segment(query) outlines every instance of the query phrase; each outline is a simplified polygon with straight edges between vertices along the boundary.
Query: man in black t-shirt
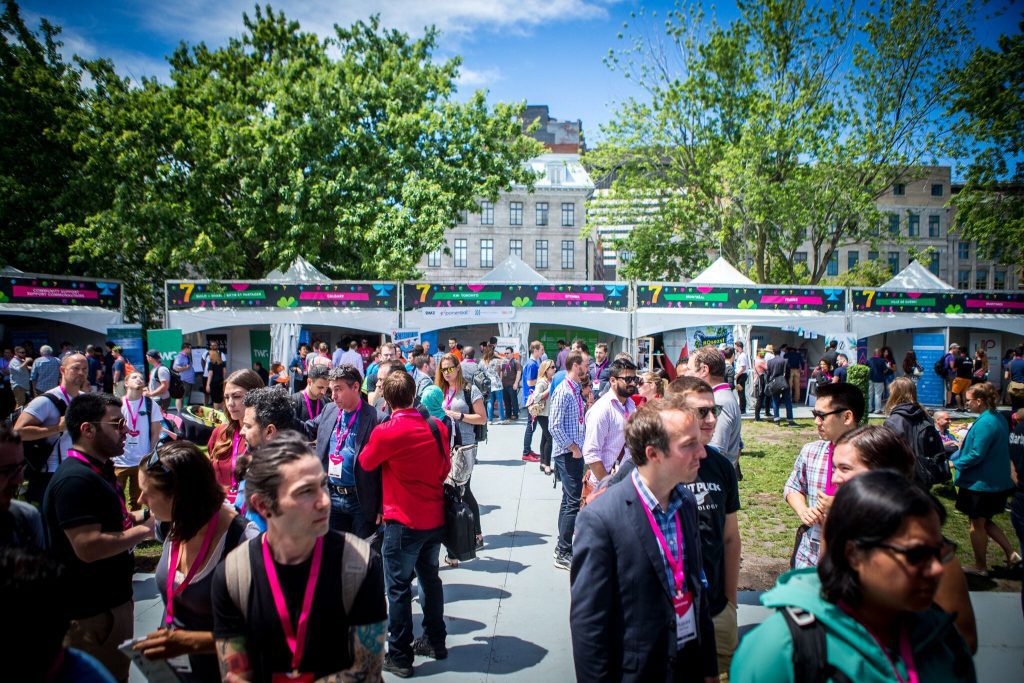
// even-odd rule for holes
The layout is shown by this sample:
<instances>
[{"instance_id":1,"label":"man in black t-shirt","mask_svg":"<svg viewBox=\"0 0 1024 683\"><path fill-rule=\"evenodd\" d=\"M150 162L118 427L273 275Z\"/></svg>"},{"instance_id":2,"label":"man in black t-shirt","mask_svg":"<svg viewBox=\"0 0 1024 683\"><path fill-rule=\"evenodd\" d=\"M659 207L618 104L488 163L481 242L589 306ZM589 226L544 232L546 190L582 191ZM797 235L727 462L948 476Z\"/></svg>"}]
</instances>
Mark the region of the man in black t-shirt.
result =
<instances>
[{"instance_id":1,"label":"man in black t-shirt","mask_svg":"<svg viewBox=\"0 0 1024 683\"><path fill-rule=\"evenodd\" d=\"M363 541L351 535L328 531L331 505L327 489L327 475L320 461L297 433L284 432L255 451L246 478L247 502L267 520L267 532L238 548L216 569L212 592L216 648L224 680L270 681L294 673L309 681L339 674L347 676L336 680L381 680L387 615L381 557ZM287 608L285 614L278 613L276 596L282 599ZM294 650L285 634L294 634Z\"/></svg>"},{"instance_id":2,"label":"man in black t-shirt","mask_svg":"<svg viewBox=\"0 0 1024 683\"><path fill-rule=\"evenodd\" d=\"M708 445L714 434L716 422L714 393L711 386L699 378L689 376L677 378L669 385L668 394L679 394L684 396L687 407L704 413L700 426L701 441L707 455L701 460L696 481L685 484L696 497L700 532L703 568L708 584L708 606L714 622L719 671L728 671L738 642L737 607L737 592L741 551L741 544L736 513L740 507L736 473L729 460L716 449Z\"/></svg>"},{"instance_id":3,"label":"man in black t-shirt","mask_svg":"<svg viewBox=\"0 0 1024 683\"><path fill-rule=\"evenodd\" d=\"M838 340L831 340L821 358L821 360L825 360L828 364L831 370L835 370L837 366L838 350L837 352Z\"/></svg>"},{"instance_id":4,"label":"man in black t-shirt","mask_svg":"<svg viewBox=\"0 0 1024 683\"><path fill-rule=\"evenodd\" d=\"M117 485L112 459L122 454L126 430L119 399L109 394L80 394L71 401L65 416L65 424L74 445L55 473L44 495L43 510L51 555L65 566L66 605L72 620L65 644L87 651L105 665L118 680L127 680L130 662L117 648L123 641L132 637L134 628L132 575L134 571L133 549L137 544L154 536L155 519L149 517L149 511L128 512L123 491Z\"/></svg>"}]
</instances>

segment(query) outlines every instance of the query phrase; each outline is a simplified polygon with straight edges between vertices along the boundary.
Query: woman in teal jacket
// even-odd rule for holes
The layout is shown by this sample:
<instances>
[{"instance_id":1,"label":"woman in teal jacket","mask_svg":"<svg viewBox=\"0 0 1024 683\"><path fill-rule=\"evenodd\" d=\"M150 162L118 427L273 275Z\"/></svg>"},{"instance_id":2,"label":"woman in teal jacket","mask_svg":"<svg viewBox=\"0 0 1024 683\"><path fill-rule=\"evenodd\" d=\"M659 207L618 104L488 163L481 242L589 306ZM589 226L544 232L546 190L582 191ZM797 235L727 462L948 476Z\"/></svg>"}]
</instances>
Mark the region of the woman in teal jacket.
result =
<instances>
[{"instance_id":1,"label":"woman in teal jacket","mask_svg":"<svg viewBox=\"0 0 1024 683\"><path fill-rule=\"evenodd\" d=\"M987 575L987 547L989 536L1003 549L1009 565L1020 561L1003 531L992 520L993 516L1004 511L1007 499L1014 487L1010 472L1008 422L995 411L999 401L999 393L989 382L970 386L966 393L966 402L969 409L980 415L965 437L962 448L950 458L956 468L954 484L958 487L956 509L969 516L971 544L975 560L974 566L965 570L970 573Z\"/></svg>"},{"instance_id":2,"label":"woman in teal jacket","mask_svg":"<svg viewBox=\"0 0 1024 683\"><path fill-rule=\"evenodd\" d=\"M818 568L797 569L781 576L775 588L762 596L763 605L778 610L743 639L731 666L730 681L741 683L787 683L797 680L795 669L800 666L805 680L855 681L859 683L890 683L895 680L937 683L977 681L974 666L966 644L953 625L953 617L932 604L945 563L955 555L955 545L942 536L939 510L934 500L893 470L878 470L859 475L839 488L824 528L825 554ZM799 657L794 657L794 642L799 642Z\"/></svg>"}]
</instances>

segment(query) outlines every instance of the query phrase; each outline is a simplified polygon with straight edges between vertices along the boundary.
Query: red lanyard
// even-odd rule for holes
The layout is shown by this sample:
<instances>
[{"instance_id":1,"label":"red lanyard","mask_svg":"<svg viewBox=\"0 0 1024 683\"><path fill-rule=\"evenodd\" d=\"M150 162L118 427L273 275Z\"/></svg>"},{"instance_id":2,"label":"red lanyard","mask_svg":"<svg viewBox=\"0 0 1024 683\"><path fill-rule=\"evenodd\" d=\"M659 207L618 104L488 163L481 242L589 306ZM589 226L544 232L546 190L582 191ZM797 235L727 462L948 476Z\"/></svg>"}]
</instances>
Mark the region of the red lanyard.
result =
<instances>
[{"instance_id":1,"label":"red lanyard","mask_svg":"<svg viewBox=\"0 0 1024 683\"><path fill-rule=\"evenodd\" d=\"M264 533L262 548L263 556L269 587L270 587L281 626L286 638L286 643L292 654L292 667L293 675L298 675L306 639L306 633L317 581L320 572L324 540L322 536L318 537L314 547L309 575L306 583L302 605L298 620L297 629L293 627L266 536Z\"/></svg>"},{"instance_id":2,"label":"red lanyard","mask_svg":"<svg viewBox=\"0 0 1024 683\"><path fill-rule=\"evenodd\" d=\"M825 492L828 496L834 496L837 488L833 481L833 463L834 445L830 440L827 451L828 457L828 478L826 483Z\"/></svg>"},{"instance_id":3,"label":"red lanyard","mask_svg":"<svg viewBox=\"0 0 1024 683\"><path fill-rule=\"evenodd\" d=\"M139 436L139 431L137 428L137 422L142 405L145 399L144 397L140 397L138 404L133 415L130 401L126 398L124 404L127 412L131 428L128 433L134 436Z\"/></svg>"},{"instance_id":4,"label":"red lanyard","mask_svg":"<svg viewBox=\"0 0 1024 683\"><path fill-rule=\"evenodd\" d=\"M342 414L340 411L336 422L335 435L335 447L334 452L329 456L332 463L336 464L340 463L343 459L341 455L345 442L356 419L360 411L355 410L350 418L343 434L341 432Z\"/></svg>"},{"instance_id":5,"label":"red lanyard","mask_svg":"<svg viewBox=\"0 0 1024 683\"><path fill-rule=\"evenodd\" d=\"M637 491L640 501L648 519L650 526L664 553L665 559L673 573L676 595L682 595L685 591L685 574L683 552L683 542L678 513L674 516L678 549L678 557L673 556L666 539L640 491L639 485L634 479L633 484Z\"/></svg>"},{"instance_id":6,"label":"red lanyard","mask_svg":"<svg viewBox=\"0 0 1024 683\"><path fill-rule=\"evenodd\" d=\"M219 522L219 508L210 519L200 550L191 567L176 590L174 586L174 580L178 565L181 543L177 541L172 541L168 569L166 588L166 606L165 623L168 629L173 627L174 598L185 590L205 561Z\"/></svg>"},{"instance_id":7,"label":"red lanyard","mask_svg":"<svg viewBox=\"0 0 1024 683\"><path fill-rule=\"evenodd\" d=\"M456 390L452 387L450 395L446 389L445 396L445 400L444 407L446 410L450 409L451 404L456 394Z\"/></svg>"},{"instance_id":8,"label":"red lanyard","mask_svg":"<svg viewBox=\"0 0 1024 683\"><path fill-rule=\"evenodd\" d=\"M236 464L238 455L239 447L242 441L241 433L237 432L233 435L231 469L232 484L230 490L233 492L237 492L238 488L238 483L235 478Z\"/></svg>"},{"instance_id":9,"label":"red lanyard","mask_svg":"<svg viewBox=\"0 0 1024 683\"><path fill-rule=\"evenodd\" d=\"M579 408L579 423L582 424L584 423L584 405L583 400L581 395L581 391L577 392L575 386L571 380L567 378L566 381L569 383L570 389L576 399L577 399Z\"/></svg>"},{"instance_id":10,"label":"red lanyard","mask_svg":"<svg viewBox=\"0 0 1024 683\"><path fill-rule=\"evenodd\" d=\"M309 397L308 392L304 391L303 394L309 417L313 420L317 419L320 413L322 408L322 404L319 398L316 402L317 409L315 416L313 413L312 405Z\"/></svg>"},{"instance_id":11,"label":"red lanyard","mask_svg":"<svg viewBox=\"0 0 1024 683\"><path fill-rule=\"evenodd\" d=\"M73 449L69 449L67 453L68 457L78 460L86 465L96 474L104 479L113 490L117 496L121 510L123 530L131 529L134 525L134 518L127 508L123 490L117 486L116 480L111 481L101 469L92 462L84 455Z\"/></svg>"}]
</instances>

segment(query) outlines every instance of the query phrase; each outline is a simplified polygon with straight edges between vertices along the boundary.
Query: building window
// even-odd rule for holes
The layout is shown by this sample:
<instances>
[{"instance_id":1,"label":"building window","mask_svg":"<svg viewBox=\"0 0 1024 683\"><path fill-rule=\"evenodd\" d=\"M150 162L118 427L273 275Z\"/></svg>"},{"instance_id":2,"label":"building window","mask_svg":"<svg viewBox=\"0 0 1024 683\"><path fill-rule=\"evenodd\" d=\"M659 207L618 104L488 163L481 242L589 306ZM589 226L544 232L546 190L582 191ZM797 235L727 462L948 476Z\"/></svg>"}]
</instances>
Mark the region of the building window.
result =
<instances>
[{"instance_id":1,"label":"building window","mask_svg":"<svg viewBox=\"0 0 1024 683\"><path fill-rule=\"evenodd\" d=\"M873 250L868 252L868 260L873 262L878 261L879 257L879 252Z\"/></svg>"},{"instance_id":2,"label":"building window","mask_svg":"<svg viewBox=\"0 0 1024 683\"><path fill-rule=\"evenodd\" d=\"M458 210L457 225L464 225L468 223L468 210Z\"/></svg>"},{"instance_id":3,"label":"building window","mask_svg":"<svg viewBox=\"0 0 1024 683\"><path fill-rule=\"evenodd\" d=\"M827 275L832 276L837 276L839 271L839 260L837 252L833 251L828 262L827 267Z\"/></svg>"},{"instance_id":4,"label":"building window","mask_svg":"<svg viewBox=\"0 0 1024 683\"><path fill-rule=\"evenodd\" d=\"M910 214L908 217L908 237L918 237L920 233L920 216L915 214Z\"/></svg>"},{"instance_id":5,"label":"building window","mask_svg":"<svg viewBox=\"0 0 1024 683\"><path fill-rule=\"evenodd\" d=\"M975 276L975 289L988 289L988 268L977 268Z\"/></svg>"},{"instance_id":6,"label":"building window","mask_svg":"<svg viewBox=\"0 0 1024 683\"><path fill-rule=\"evenodd\" d=\"M494 225L494 206L493 202L487 201L481 201L481 225Z\"/></svg>"},{"instance_id":7,"label":"building window","mask_svg":"<svg viewBox=\"0 0 1024 683\"><path fill-rule=\"evenodd\" d=\"M493 239L481 239L480 244L480 266L483 268L493 268L494 262L494 244Z\"/></svg>"},{"instance_id":8,"label":"building window","mask_svg":"<svg viewBox=\"0 0 1024 683\"><path fill-rule=\"evenodd\" d=\"M900 268L900 253L897 251L889 251L888 254L888 261L891 271L894 275L899 272Z\"/></svg>"},{"instance_id":9,"label":"building window","mask_svg":"<svg viewBox=\"0 0 1024 683\"><path fill-rule=\"evenodd\" d=\"M563 240L561 243L561 266L563 270L572 270L575 268L574 263L574 240Z\"/></svg>"},{"instance_id":10,"label":"building window","mask_svg":"<svg viewBox=\"0 0 1024 683\"><path fill-rule=\"evenodd\" d=\"M939 197L943 196L943 185L940 183L936 184L931 184L931 196L935 197Z\"/></svg>"},{"instance_id":11,"label":"building window","mask_svg":"<svg viewBox=\"0 0 1024 683\"><path fill-rule=\"evenodd\" d=\"M455 239L454 256L454 267L467 267L467 239Z\"/></svg>"},{"instance_id":12,"label":"building window","mask_svg":"<svg viewBox=\"0 0 1024 683\"><path fill-rule=\"evenodd\" d=\"M510 255L514 255L521 259L523 255L523 241L520 239L510 239L509 243L509 247Z\"/></svg>"},{"instance_id":13,"label":"building window","mask_svg":"<svg viewBox=\"0 0 1024 683\"><path fill-rule=\"evenodd\" d=\"M538 202L536 205L536 226L548 226L548 202Z\"/></svg>"},{"instance_id":14,"label":"building window","mask_svg":"<svg viewBox=\"0 0 1024 683\"><path fill-rule=\"evenodd\" d=\"M894 196L905 196L905 184L901 183L896 183L893 187L893 192Z\"/></svg>"},{"instance_id":15,"label":"building window","mask_svg":"<svg viewBox=\"0 0 1024 683\"><path fill-rule=\"evenodd\" d=\"M427 262L428 267L440 267L441 265L442 248L439 248L428 253Z\"/></svg>"},{"instance_id":16,"label":"building window","mask_svg":"<svg viewBox=\"0 0 1024 683\"><path fill-rule=\"evenodd\" d=\"M958 243L958 258L961 260L969 260L970 256L970 243L962 241Z\"/></svg>"},{"instance_id":17,"label":"building window","mask_svg":"<svg viewBox=\"0 0 1024 683\"><path fill-rule=\"evenodd\" d=\"M928 218L928 232L930 238L940 238L940 217L937 215L930 215Z\"/></svg>"},{"instance_id":18,"label":"building window","mask_svg":"<svg viewBox=\"0 0 1024 683\"><path fill-rule=\"evenodd\" d=\"M859 260L859 251L848 251L848 270L853 270L858 266Z\"/></svg>"},{"instance_id":19,"label":"building window","mask_svg":"<svg viewBox=\"0 0 1024 683\"><path fill-rule=\"evenodd\" d=\"M514 202L510 202L509 217L510 225L517 226L521 226L523 223L523 202L512 201Z\"/></svg>"},{"instance_id":20,"label":"building window","mask_svg":"<svg viewBox=\"0 0 1024 683\"><path fill-rule=\"evenodd\" d=\"M805 251L798 251L794 253L793 262L794 266L798 264L802 264L806 265L808 260L808 253Z\"/></svg>"},{"instance_id":21,"label":"building window","mask_svg":"<svg viewBox=\"0 0 1024 683\"><path fill-rule=\"evenodd\" d=\"M971 273L970 269L958 269L957 284L958 289L965 290L970 289L970 281Z\"/></svg>"},{"instance_id":22,"label":"building window","mask_svg":"<svg viewBox=\"0 0 1024 683\"><path fill-rule=\"evenodd\" d=\"M572 227L575 223L575 203L561 203L561 225L564 227Z\"/></svg>"},{"instance_id":23,"label":"building window","mask_svg":"<svg viewBox=\"0 0 1024 683\"><path fill-rule=\"evenodd\" d=\"M535 264L537 268L542 269L548 268L548 240L537 240L535 244Z\"/></svg>"},{"instance_id":24,"label":"building window","mask_svg":"<svg viewBox=\"0 0 1024 683\"><path fill-rule=\"evenodd\" d=\"M931 259L928 265L928 267L931 273L939 277L940 271L940 254L934 251L931 255Z\"/></svg>"},{"instance_id":25,"label":"building window","mask_svg":"<svg viewBox=\"0 0 1024 683\"><path fill-rule=\"evenodd\" d=\"M1001 290L1006 288L1006 271L1000 270L995 270L993 273L993 289L997 289Z\"/></svg>"},{"instance_id":26,"label":"building window","mask_svg":"<svg viewBox=\"0 0 1024 683\"><path fill-rule=\"evenodd\" d=\"M890 235L895 236L899 236L900 226L900 219L898 214L892 213L894 214L889 214L889 231Z\"/></svg>"}]
</instances>

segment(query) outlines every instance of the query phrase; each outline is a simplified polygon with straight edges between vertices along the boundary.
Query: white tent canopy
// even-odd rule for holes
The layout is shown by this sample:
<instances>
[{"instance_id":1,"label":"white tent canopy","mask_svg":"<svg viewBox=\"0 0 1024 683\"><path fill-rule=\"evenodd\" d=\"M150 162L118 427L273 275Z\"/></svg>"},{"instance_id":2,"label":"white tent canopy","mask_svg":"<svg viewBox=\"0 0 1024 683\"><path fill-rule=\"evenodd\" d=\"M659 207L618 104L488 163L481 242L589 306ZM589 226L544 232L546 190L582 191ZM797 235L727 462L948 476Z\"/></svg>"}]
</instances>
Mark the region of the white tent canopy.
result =
<instances>
[{"instance_id":1,"label":"white tent canopy","mask_svg":"<svg viewBox=\"0 0 1024 683\"><path fill-rule=\"evenodd\" d=\"M283 272L276 269L267 274L265 279L269 281L282 282L329 282L330 278L325 275L301 256L297 256L287 271Z\"/></svg>"},{"instance_id":2,"label":"white tent canopy","mask_svg":"<svg viewBox=\"0 0 1024 683\"><path fill-rule=\"evenodd\" d=\"M754 282L740 272L723 257L719 257L703 271L689 281L689 285L715 285L738 286L757 286Z\"/></svg>"},{"instance_id":3,"label":"white tent canopy","mask_svg":"<svg viewBox=\"0 0 1024 683\"><path fill-rule=\"evenodd\" d=\"M538 283L547 282L547 279L527 264L515 254L510 254L507 258L496 266L489 272L480 278L479 282L500 283L512 282L517 283Z\"/></svg>"},{"instance_id":4,"label":"white tent canopy","mask_svg":"<svg viewBox=\"0 0 1024 683\"><path fill-rule=\"evenodd\" d=\"M955 288L939 278L916 261L912 261L909 265L887 282L878 288L882 290L918 291L954 290Z\"/></svg>"}]
</instances>

